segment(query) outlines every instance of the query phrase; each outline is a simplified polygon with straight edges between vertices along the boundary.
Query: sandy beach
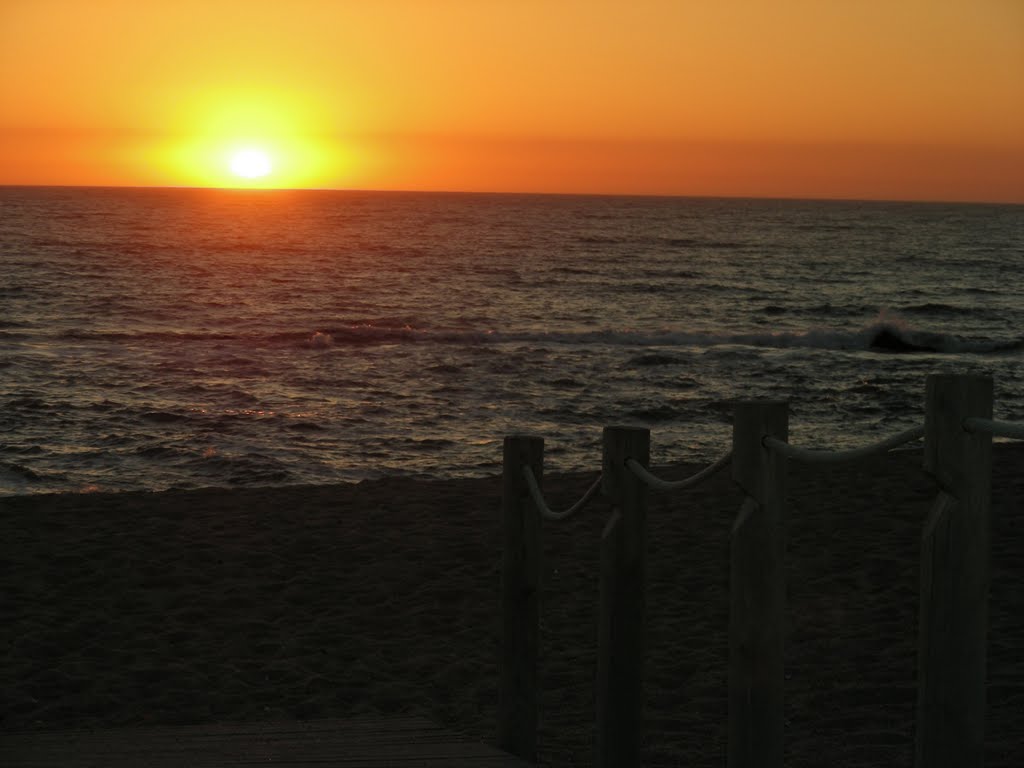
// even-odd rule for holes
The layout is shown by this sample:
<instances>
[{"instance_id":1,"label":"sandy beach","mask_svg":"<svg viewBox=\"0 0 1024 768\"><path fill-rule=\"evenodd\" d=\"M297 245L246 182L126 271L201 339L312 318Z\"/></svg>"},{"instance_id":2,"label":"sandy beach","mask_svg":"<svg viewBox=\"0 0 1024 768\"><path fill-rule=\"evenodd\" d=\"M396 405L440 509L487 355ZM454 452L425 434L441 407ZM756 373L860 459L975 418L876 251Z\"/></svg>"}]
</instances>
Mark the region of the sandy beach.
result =
<instances>
[{"instance_id":1,"label":"sandy beach","mask_svg":"<svg viewBox=\"0 0 1024 768\"><path fill-rule=\"evenodd\" d=\"M147 493L48 495L0 498L1 731L164 724L414 713L493 744L496 712L500 549L500 480L450 481L386 479L337 486ZM916 452L902 452L836 469L791 467L788 554L789 629L787 638L786 751L789 766L910 766L913 746L920 530L935 492ZM741 499L726 471L694 491L652 495L649 517L648 643L644 765L720 766L725 760L729 527ZM544 526L540 750L545 766L588 765L592 759L594 674L596 668L598 543L609 509L600 498L575 520ZM987 761L990 766L1024 765L1024 508L1024 446L1001 445L995 450ZM554 508L573 502L595 478L591 474L546 477L545 490ZM692 467L666 469L667 476L684 476Z\"/></svg>"}]
</instances>

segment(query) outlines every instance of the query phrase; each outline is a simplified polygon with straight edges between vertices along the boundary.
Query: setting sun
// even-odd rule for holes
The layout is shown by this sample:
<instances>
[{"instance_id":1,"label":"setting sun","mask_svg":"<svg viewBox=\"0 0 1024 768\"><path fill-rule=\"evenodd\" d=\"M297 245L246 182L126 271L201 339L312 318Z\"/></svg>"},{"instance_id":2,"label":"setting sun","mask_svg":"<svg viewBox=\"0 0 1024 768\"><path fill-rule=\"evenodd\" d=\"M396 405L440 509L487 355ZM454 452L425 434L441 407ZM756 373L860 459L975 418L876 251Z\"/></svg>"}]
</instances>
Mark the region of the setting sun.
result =
<instances>
[{"instance_id":1,"label":"setting sun","mask_svg":"<svg viewBox=\"0 0 1024 768\"><path fill-rule=\"evenodd\" d=\"M0 184L434 190L1001 201L1024 201L1024 100L1019 98L1024 70L1024 3L1009 0L864 2L706 3L641 0L635 12L616 0L564 0L541 10L537 3L382 0L376 3L257 3L234 0L139 3L128 0L0 0Z\"/></svg>"},{"instance_id":2,"label":"setting sun","mask_svg":"<svg viewBox=\"0 0 1024 768\"><path fill-rule=\"evenodd\" d=\"M248 148L237 151L232 156L230 162L230 169L235 175L250 179L264 177L272 171L272 162L267 153L259 149Z\"/></svg>"}]
</instances>

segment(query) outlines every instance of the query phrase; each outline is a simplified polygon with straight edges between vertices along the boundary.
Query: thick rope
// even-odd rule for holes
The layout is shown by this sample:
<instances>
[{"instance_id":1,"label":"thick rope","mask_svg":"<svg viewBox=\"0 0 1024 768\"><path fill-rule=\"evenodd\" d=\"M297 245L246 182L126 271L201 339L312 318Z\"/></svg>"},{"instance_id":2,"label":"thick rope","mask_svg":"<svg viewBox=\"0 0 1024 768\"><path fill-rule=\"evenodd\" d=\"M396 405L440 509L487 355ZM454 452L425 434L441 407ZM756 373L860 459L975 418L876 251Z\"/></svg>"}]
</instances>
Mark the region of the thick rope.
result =
<instances>
[{"instance_id":1,"label":"thick rope","mask_svg":"<svg viewBox=\"0 0 1024 768\"><path fill-rule=\"evenodd\" d=\"M964 420L964 428L969 432L975 433L980 432L986 432L994 436L1020 440L1024 440L1024 424L1002 421L997 421L976 417L970 417Z\"/></svg>"},{"instance_id":2,"label":"thick rope","mask_svg":"<svg viewBox=\"0 0 1024 768\"><path fill-rule=\"evenodd\" d=\"M715 462L696 473L690 477L675 481L667 481L654 475L641 464L632 458L626 460L626 466L640 479L645 482L648 486L657 490L676 490L694 487L719 471L731 462L732 454L731 449Z\"/></svg>"},{"instance_id":3,"label":"thick rope","mask_svg":"<svg viewBox=\"0 0 1024 768\"><path fill-rule=\"evenodd\" d=\"M523 466L523 474L533 500L544 519L557 521L567 519L585 507L601 487L601 475L584 494L582 498L569 508L561 512L555 512L547 506L532 470L529 466Z\"/></svg>"},{"instance_id":4,"label":"thick rope","mask_svg":"<svg viewBox=\"0 0 1024 768\"><path fill-rule=\"evenodd\" d=\"M772 436L766 436L763 440L763 444L768 448L778 452L789 458L808 463L841 463L888 451L903 444L923 438L925 430L924 426L919 426L907 430L877 443L854 449L842 451L816 450L799 448Z\"/></svg>"}]
</instances>

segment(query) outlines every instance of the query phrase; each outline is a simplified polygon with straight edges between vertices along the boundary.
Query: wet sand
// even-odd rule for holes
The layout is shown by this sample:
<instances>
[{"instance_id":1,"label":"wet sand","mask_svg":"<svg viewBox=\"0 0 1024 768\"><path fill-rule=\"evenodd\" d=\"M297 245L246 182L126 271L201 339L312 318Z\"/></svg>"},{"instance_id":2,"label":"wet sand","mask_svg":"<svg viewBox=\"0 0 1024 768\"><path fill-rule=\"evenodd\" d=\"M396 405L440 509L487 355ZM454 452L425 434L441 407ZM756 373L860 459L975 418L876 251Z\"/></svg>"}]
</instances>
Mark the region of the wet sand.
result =
<instances>
[{"instance_id":1,"label":"wet sand","mask_svg":"<svg viewBox=\"0 0 1024 768\"><path fill-rule=\"evenodd\" d=\"M315 718L414 713L493 744L496 718L500 561L500 480L448 481L387 479L340 486L148 493L56 495L0 499L0 739L5 730ZM791 467L787 565L790 626L787 633L786 760L789 766L910 766L913 746L920 530L935 492L916 452L902 452L836 469ZM725 762L729 527L741 499L726 471L693 491L651 495L644 765L720 766ZM599 498L573 521L545 524L541 641L541 760L549 766L588 765L593 754L593 681L596 668L598 543L609 507ZM995 450L987 761L990 766L1024 765L1024 533L1024 446L1005 445ZM567 506L587 488L594 475L548 476L545 489L553 507ZM674 467L664 474L683 477L692 468Z\"/></svg>"}]
</instances>

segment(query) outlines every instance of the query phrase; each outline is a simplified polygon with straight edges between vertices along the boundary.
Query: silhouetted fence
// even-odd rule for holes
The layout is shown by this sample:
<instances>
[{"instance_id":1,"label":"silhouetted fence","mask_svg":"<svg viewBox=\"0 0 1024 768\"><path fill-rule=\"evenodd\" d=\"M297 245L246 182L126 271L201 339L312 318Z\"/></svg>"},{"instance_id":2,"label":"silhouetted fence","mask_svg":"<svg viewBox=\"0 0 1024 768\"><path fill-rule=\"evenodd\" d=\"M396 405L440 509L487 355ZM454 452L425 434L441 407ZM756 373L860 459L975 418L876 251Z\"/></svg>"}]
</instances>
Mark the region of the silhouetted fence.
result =
<instances>
[{"instance_id":1,"label":"silhouetted fence","mask_svg":"<svg viewBox=\"0 0 1024 768\"><path fill-rule=\"evenodd\" d=\"M789 444L787 402L741 402L735 403L732 450L688 480L666 482L649 472L650 432L645 428L605 427L601 476L578 503L563 512L550 511L542 496L543 438L524 436L505 437L503 475L503 635L498 729L501 748L532 761L536 757L541 519L557 521L579 512L600 488L614 508L601 536L596 723L596 766L639 766L642 726L645 589L645 522L648 488L674 490L692 487L729 464L745 499L731 528L728 706L728 765L734 768L781 768L783 756L784 621L786 608L783 533L788 460L811 463L837 463L887 451L924 436L924 468L935 480L939 491L922 532L917 718L915 760L917 768L966 768L982 765L988 614L990 500L992 435L1024 440L1024 425L992 420L992 379L978 376L932 375L926 381L926 424L864 448L847 451L806 450Z\"/></svg>"}]
</instances>

